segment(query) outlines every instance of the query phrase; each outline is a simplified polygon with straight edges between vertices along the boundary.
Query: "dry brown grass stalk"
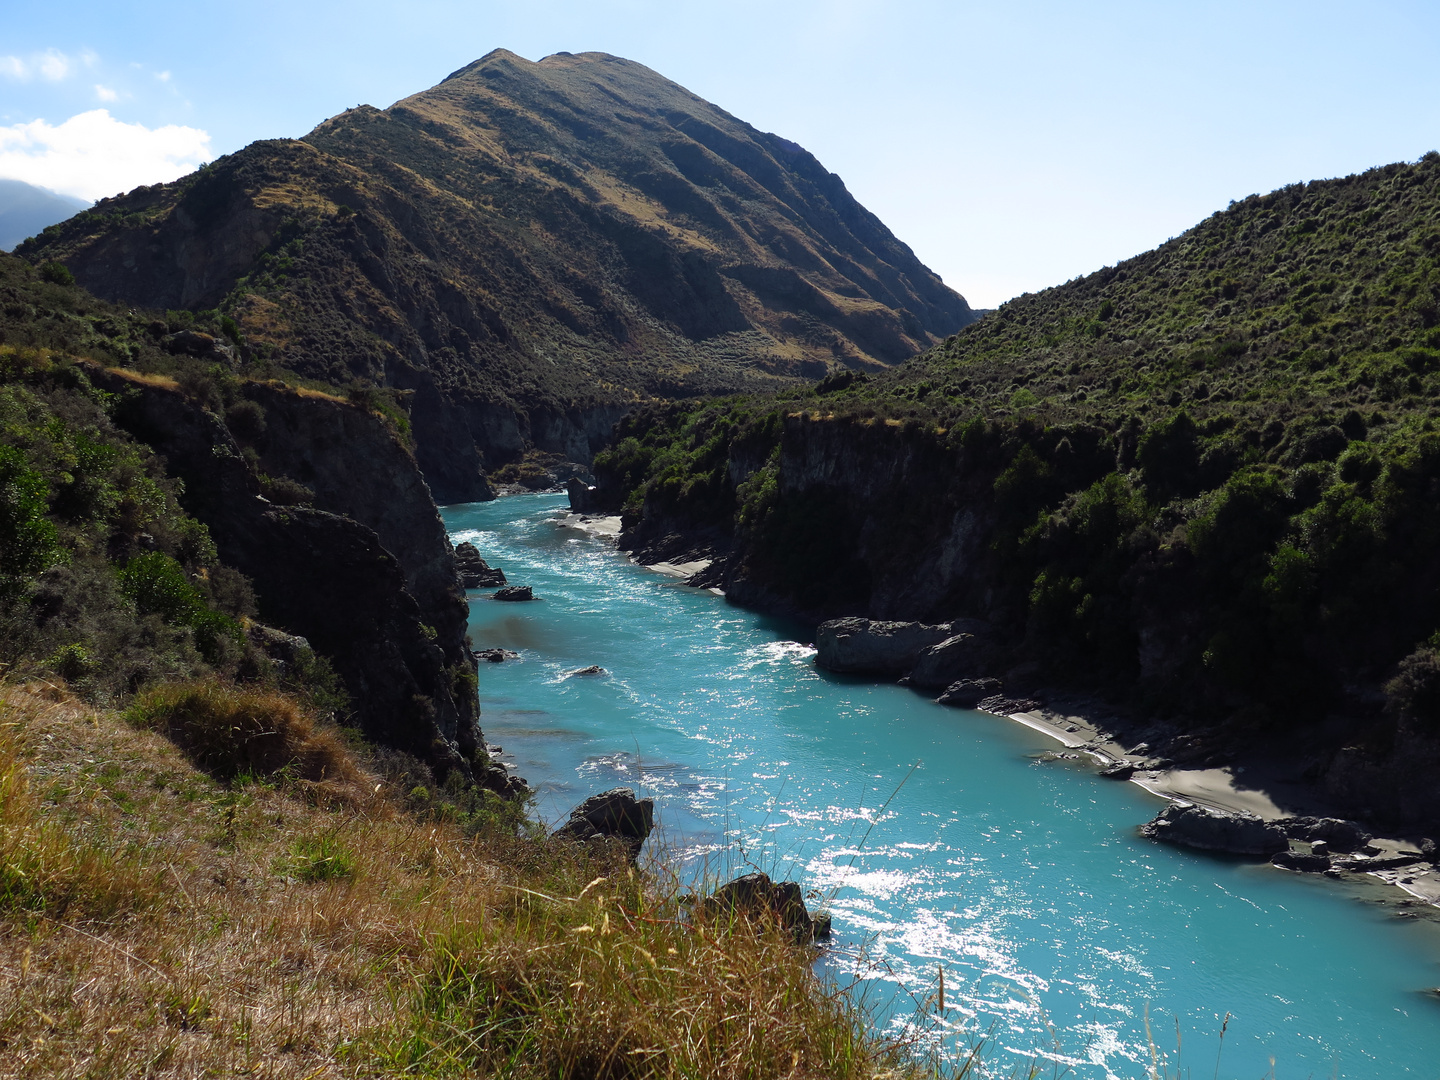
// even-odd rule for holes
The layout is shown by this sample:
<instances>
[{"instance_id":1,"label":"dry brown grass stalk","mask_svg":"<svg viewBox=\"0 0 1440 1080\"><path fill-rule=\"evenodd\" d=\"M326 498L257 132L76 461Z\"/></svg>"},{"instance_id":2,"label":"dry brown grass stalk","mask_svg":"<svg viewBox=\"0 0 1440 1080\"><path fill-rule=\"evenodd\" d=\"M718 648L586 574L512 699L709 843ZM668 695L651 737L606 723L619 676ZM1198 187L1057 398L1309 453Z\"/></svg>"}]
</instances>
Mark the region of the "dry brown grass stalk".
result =
<instances>
[{"instance_id":1,"label":"dry brown grass stalk","mask_svg":"<svg viewBox=\"0 0 1440 1080\"><path fill-rule=\"evenodd\" d=\"M448 824L421 822L401 810L347 755L349 786L371 798L317 799L294 781L225 784L198 770L164 737L59 695L0 686L0 874L19 870L46 884L38 893L9 892L0 908L0 1077L237 1076L296 1078L397 1076L638 1077L861 1077L910 1072L905 1048L878 1041L846 998L816 980L809 953L772 928L742 933L689 916L679 891L620 862L603 863L577 846L510 834L470 839Z\"/></svg>"}]
</instances>

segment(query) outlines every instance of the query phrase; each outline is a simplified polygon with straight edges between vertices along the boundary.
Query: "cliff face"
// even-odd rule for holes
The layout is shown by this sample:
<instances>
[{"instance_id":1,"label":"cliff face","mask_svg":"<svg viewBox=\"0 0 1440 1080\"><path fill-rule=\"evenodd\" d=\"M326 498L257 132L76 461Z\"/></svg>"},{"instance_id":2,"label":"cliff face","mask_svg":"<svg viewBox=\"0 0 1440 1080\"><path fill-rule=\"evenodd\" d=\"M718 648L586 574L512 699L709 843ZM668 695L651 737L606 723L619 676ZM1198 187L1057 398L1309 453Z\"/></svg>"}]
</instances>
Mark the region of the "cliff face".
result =
<instances>
[{"instance_id":1,"label":"cliff face","mask_svg":"<svg viewBox=\"0 0 1440 1080\"><path fill-rule=\"evenodd\" d=\"M902 360L974 320L972 311L801 147L751 127L638 64L603 54L558 54L534 64L501 49L386 111L363 106L326 121L303 140L261 141L182 180L109 200L24 247L31 260L63 259L84 286L102 297L160 307L220 308L236 320L253 357L342 385L356 379L413 391L418 460L442 502L482 494L481 473L535 448L586 462L621 412L643 398L763 389L843 367L877 370Z\"/></svg>"},{"instance_id":2,"label":"cliff face","mask_svg":"<svg viewBox=\"0 0 1440 1080\"><path fill-rule=\"evenodd\" d=\"M413 460L379 419L349 405L270 386L247 386L248 395L264 405L264 461L271 467L282 463L314 486L316 506L277 506L261 496L262 482L241 445L215 413L201 406L168 380L95 367L91 379L118 396L116 421L163 456L170 473L184 482L183 506L209 527L222 560L252 579L263 618L307 638L316 651L330 660L351 695L357 723L371 740L410 752L442 771L458 769L469 776L480 743L474 662L464 641L464 605L449 546ZM381 541L380 529L396 544L399 555Z\"/></svg>"}]
</instances>

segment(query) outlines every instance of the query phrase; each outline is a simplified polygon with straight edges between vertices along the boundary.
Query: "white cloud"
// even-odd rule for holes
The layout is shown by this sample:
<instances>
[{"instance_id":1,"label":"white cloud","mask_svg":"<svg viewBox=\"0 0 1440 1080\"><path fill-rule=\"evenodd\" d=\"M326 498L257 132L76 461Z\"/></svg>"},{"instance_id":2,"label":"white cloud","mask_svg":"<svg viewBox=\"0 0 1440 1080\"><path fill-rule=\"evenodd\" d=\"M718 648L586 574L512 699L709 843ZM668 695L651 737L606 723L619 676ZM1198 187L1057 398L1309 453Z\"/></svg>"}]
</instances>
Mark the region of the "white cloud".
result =
<instances>
[{"instance_id":1,"label":"white cloud","mask_svg":"<svg viewBox=\"0 0 1440 1080\"><path fill-rule=\"evenodd\" d=\"M97 99L104 102L114 102L118 100L119 95L115 90L97 83L94 87Z\"/></svg>"},{"instance_id":2,"label":"white cloud","mask_svg":"<svg viewBox=\"0 0 1440 1080\"><path fill-rule=\"evenodd\" d=\"M90 200L126 191L136 186L173 180L187 173L211 158L209 133L199 129L172 124L152 129L138 123L128 124L114 118L103 108L80 113L57 126L41 120L0 128L0 177L14 178Z\"/></svg>"},{"instance_id":3,"label":"white cloud","mask_svg":"<svg viewBox=\"0 0 1440 1080\"><path fill-rule=\"evenodd\" d=\"M169 82L172 76L170 71L166 70L166 71L157 72L153 75L156 79L162 82Z\"/></svg>"},{"instance_id":4,"label":"white cloud","mask_svg":"<svg viewBox=\"0 0 1440 1080\"><path fill-rule=\"evenodd\" d=\"M52 82L62 81L70 76L78 65L93 66L98 59L96 53L86 50L77 60L53 48L41 53L35 53L26 58L10 55L0 57L0 75L20 81L28 81L37 77Z\"/></svg>"}]
</instances>

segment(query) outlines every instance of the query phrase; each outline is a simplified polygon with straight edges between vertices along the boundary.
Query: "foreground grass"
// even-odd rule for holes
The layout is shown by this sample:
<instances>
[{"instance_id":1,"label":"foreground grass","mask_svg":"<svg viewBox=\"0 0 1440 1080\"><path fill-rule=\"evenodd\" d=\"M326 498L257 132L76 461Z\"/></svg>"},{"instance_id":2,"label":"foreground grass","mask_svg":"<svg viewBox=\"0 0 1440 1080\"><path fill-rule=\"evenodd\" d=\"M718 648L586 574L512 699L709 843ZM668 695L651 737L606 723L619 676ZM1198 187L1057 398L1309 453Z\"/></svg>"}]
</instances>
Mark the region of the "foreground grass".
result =
<instances>
[{"instance_id":1,"label":"foreground grass","mask_svg":"<svg viewBox=\"0 0 1440 1080\"><path fill-rule=\"evenodd\" d=\"M161 732L175 725L136 727L115 713L94 711L55 688L0 688L0 1076L249 1076L310 1078L390 1076L649 1077L868 1077L911 1073L906 1047L877 1040L847 997L814 977L808 953L777 933L742 933L690 917L679 889L571 845L505 834L469 837L444 822L419 821L352 759L313 782L281 770L270 779L214 779L213 742L199 756L212 770L204 773Z\"/></svg>"}]
</instances>

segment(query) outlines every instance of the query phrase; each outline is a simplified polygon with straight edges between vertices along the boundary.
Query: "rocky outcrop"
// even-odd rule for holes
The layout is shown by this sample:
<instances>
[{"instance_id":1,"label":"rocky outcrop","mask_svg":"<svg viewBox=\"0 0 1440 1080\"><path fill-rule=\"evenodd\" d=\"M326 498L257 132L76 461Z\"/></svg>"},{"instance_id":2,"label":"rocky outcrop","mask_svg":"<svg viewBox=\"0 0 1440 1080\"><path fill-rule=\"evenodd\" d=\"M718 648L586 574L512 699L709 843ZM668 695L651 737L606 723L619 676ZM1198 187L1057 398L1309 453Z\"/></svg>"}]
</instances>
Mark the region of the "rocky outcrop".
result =
<instances>
[{"instance_id":1,"label":"rocky outcrop","mask_svg":"<svg viewBox=\"0 0 1440 1080\"><path fill-rule=\"evenodd\" d=\"M1280 823L1286 834L1291 838L1312 843L1322 843L1331 851L1345 853L1361 851L1372 841L1372 834L1355 821L1330 817L1314 817L1306 816L1286 819Z\"/></svg>"},{"instance_id":2,"label":"rocky outcrop","mask_svg":"<svg viewBox=\"0 0 1440 1080\"><path fill-rule=\"evenodd\" d=\"M169 471L184 482L184 508L208 527L222 560L252 580L263 619L303 638L331 662L351 697L354 720L372 741L413 753L443 773L455 768L468 776L481 745L474 685L475 661L463 640L463 621L445 617L445 589L438 587L439 601L426 612L410 592L406 571L372 528L340 513L304 506L278 507L261 497L258 477L221 419L163 382L92 367L91 379L117 396L116 422L164 456ZM417 533L429 526L434 504L418 518ZM417 557L413 563L422 580L426 560ZM406 457L390 457L391 464L404 464Z\"/></svg>"},{"instance_id":3,"label":"rocky outcrop","mask_svg":"<svg viewBox=\"0 0 1440 1080\"><path fill-rule=\"evenodd\" d=\"M1003 688L1001 681L993 678L960 680L950 685L936 700L940 704L972 709L977 708L983 700L994 698L1000 694Z\"/></svg>"},{"instance_id":4,"label":"rocky outcrop","mask_svg":"<svg viewBox=\"0 0 1440 1080\"><path fill-rule=\"evenodd\" d=\"M953 634L935 645L922 650L910 672L910 684L921 689L935 689L949 686L961 680L989 679L995 672L998 659L997 652L988 635L988 627L973 619L950 624Z\"/></svg>"},{"instance_id":5,"label":"rocky outcrop","mask_svg":"<svg viewBox=\"0 0 1440 1080\"><path fill-rule=\"evenodd\" d=\"M503 571L498 568L492 568L481 556L475 545L469 542L462 542L454 547L455 560L463 589L475 589L505 586L507 582Z\"/></svg>"},{"instance_id":6,"label":"rocky outcrop","mask_svg":"<svg viewBox=\"0 0 1440 1080\"><path fill-rule=\"evenodd\" d=\"M812 916L805 904L801 887L793 881L774 882L762 871L739 877L722 886L700 902L700 909L706 918L776 926L791 934L798 942L829 938L831 930L831 921L828 912L819 912Z\"/></svg>"},{"instance_id":7,"label":"rocky outcrop","mask_svg":"<svg viewBox=\"0 0 1440 1080\"><path fill-rule=\"evenodd\" d=\"M1227 853L1268 857L1288 849L1289 843L1284 828L1252 814L1223 810L1177 801L1168 805L1150 822L1141 827L1142 836L1188 847Z\"/></svg>"},{"instance_id":8,"label":"rocky outcrop","mask_svg":"<svg viewBox=\"0 0 1440 1080\"><path fill-rule=\"evenodd\" d=\"M497 590L493 596L494 600L509 602L521 602L534 600L533 590L531 586L507 586Z\"/></svg>"},{"instance_id":9,"label":"rocky outcrop","mask_svg":"<svg viewBox=\"0 0 1440 1080\"><path fill-rule=\"evenodd\" d=\"M925 650L943 642L953 635L950 624L928 625L912 622L879 621L862 618L841 618L822 623L816 630L816 664L824 669L840 673L899 675L911 670Z\"/></svg>"},{"instance_id":10,"label":"rocky outcrop","mask_svg":"<svg viewBox=\"0 0 1440 1080\"><path fill-rule=\"evenodd\" d=\"M619 845L634 861L654 826L654 804L652 799L637 799L632 788L616 788L589 797L572 810L566 823L554 832L553 836L581 842Z\"/></svg>"},{"instance_id":11,"label":"rocky outcrop","mask_svg":"<svg viewBox=\"0 0 1440 1080\"><path fill-rule=\"evenodd\" d=\"M346 516L373 530L404 571L406 587L420 607L423 620L437 631L437 642L447 642L447 661L454 664L459 654L448 655L457 643L462 643L468 614L454 554L430 491L413 456L380 414L325 395L273 383L247 382L241 387L246 398L263 409L263 423L251 439L267 475L288 477L312 490L314 508Z\"/></svg>"},{"instance_id":12,"label":"rocky outcrop","mask_svg":"<svg viewBox=\"0 0 1440 1080\"><path fill-rule=\"evenodd\" d=\"M566 482L565 487L570 508L573 512L583 514L593 513L602 511L599 494L599 490L596 486L587 484L578 478L572 477Z\"/></svg>"}]
</instances>

